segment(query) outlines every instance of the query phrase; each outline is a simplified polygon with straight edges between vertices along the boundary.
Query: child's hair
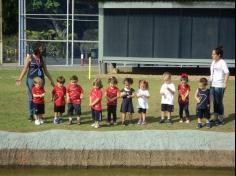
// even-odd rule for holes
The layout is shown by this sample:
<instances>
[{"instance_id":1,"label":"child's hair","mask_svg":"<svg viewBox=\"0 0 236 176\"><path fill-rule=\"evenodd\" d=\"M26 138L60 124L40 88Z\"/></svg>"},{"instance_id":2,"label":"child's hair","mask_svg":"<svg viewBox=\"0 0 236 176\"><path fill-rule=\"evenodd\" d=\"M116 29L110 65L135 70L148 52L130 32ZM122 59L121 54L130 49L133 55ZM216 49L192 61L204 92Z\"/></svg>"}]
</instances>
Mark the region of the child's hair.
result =
<instances>
[{"instance_id":1,"label":"child's hair","mask_svg":"<svg viewBox=\"0 0 236 176\"><path fill-rule=\"evenodd\" d=\"M34 79L33 77L34 84L37 84L41 83L42 79L39 77L35 77Z\"/></svg>"},{"instance_id":2,"label":"child's hair","mask_svg":"<svg viewBox=\"0 0 236 176\"><path fill-rule=\"evenodd\" d=\"M118 83L118 81L116 77L113 76L108 79L108 83L111 83L117 85Z\"/></svg>"},{"instance_id":3,"label":"child's hair","mask_svg":"<svg viewBox=\"0 0 236 176\"><path fill-rule=\"evenodd\" d=\"M203 77L204 78L200 78L199 82L203 84L205 86L209 85L208 84L208 80L207 79Z\"/></svg>"},{"instance_id":4,"label":"child's hair","mask_svg":"<svg viewBox=\"0 0 236 176\"><path fill-rule=\"evenodd\" d=\"M223 51L223 46L219 46L213 50L215 51L215 52L218 56L223 57L224 52Z\"/></svg>"},{"instance_id":5,"label":"child's hair","mask_svg":"<svg viewBox=\"0 0 236 176\"><path fill-rule=\"evenodd\" d=\"M181 81L184 80L187 82L188 82L188 75L186 73L182 73L181 76Z\"/></svg>"},{"instance_id":6,"label":"child's hair","mask_svg":"<svg viewBox=\"0 0 236 176\"><path fill-rule=\"evenodd\" d=\"M73 81L78 81L78 77L75 75L74 75L70 77L70 80Z\"/></svg>"},{"instance_id":7,"label":"child's hair","mask_svg":"<svg viewBox=\"0 0 236 176\"><path fill-rule=\"evenodd\" d=\"M103 85L101 79L97 78L93 81L93 86L100 87L98 88L103 88Z\"/></svg>"},{"instance_id":8,"label":"child's hair","mask_svg":"<svg viewBox=\"0 0 236 176\"><path fill-rule=\"evenodd\" d=\"M141 84L144 84L146 89L148 90L149 88L149 84L147 80L140 80L139 83L139 88Z\"/></svg>"},{"instance_id":9,"label":"child's hair","mask_svg":"<svg viewBox=\"0 0 236 176\"><path fill-rule=\"evenodd\" d=\"M59 76L57 79L57 82L63 84L65 83L65 78L63 76Z\"/></svg>"},{"instance_id":10,"label":"child's hair","mask_svg":"<svg viewBox=\"0 0 236 176\"><path fill-rule=\"evenodd\" d=\"M131 78L125 78L123 82L125 85L126 82L132 85L133 83L133 79Z\"/></svg>"},{"instance_id":11,"label":"child's hair","mask_svg":"<svg viewBox=\"0 0 236 176\"><path fill-rule=\"evenodd\" d=\"M171 73L169 72L165 72L163 73L163 77L169 76L167 77L170 78L171 78Z\"/></svg>"}]
</instances>

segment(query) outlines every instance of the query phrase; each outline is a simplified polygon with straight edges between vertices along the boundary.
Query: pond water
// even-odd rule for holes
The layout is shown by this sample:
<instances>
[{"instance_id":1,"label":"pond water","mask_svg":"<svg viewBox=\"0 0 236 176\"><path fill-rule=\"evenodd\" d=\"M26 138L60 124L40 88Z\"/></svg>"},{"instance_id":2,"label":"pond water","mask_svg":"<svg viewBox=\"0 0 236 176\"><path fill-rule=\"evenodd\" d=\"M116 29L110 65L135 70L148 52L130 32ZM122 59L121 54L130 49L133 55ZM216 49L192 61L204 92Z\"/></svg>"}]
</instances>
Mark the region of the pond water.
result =
<instances>
[{"instance_id":1,"label":"pond water","mask_svg":"<svg viewBox=\"0 0 236 176\"><path fill-rule=\"evenodd\" d=\"M236 172L232 169L177 169L169 168L161 169L134 169L116 168L108 169L104 168L86 169L64 168L0 168L0 176L234 176Z\"/></svg>"}]
</instances>

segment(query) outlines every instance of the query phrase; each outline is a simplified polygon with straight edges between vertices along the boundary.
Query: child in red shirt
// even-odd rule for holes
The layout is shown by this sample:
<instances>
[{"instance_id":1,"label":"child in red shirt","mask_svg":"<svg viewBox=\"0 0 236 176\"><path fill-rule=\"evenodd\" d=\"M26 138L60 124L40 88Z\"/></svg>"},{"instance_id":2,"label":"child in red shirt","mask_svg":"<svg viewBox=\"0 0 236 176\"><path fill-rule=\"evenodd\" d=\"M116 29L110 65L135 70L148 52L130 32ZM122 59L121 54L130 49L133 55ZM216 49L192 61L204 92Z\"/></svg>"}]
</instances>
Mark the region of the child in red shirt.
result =
<instances>
[{"instance_id":1,"label":"child in red shirt","mask_svg":"<svg viewBox=\"0 0 236 176\"><path fill-rule=\"evenodd\" d=\"M65 79L63 76L61 76L57 78L57 84L58 85L54 86L52 93L52 101L54 101L54 124L60 124L58 123L62 122L62 115L65 111L65 100L66 92L66 88L64 87Z\"/></svg>"},{"instance_id":2,"label":"child in red shirt","mask_svg":"<svg viewBox=\"0 0 236 176\"><path fill-rule=\"evenodd\" d=\"M43 81L42 80L40 77L36 77L33 79L34 83L34 87L32 89L32 94L33 98L32 101L34 105L34 111L35 121L35 125L39 125L44 123L43 122L42 116L45 112L45 108L44 101L45 91L43 87L42 86Z\"/></svg>"},{"instance_id":3,"label":"child in red shirt","mask_svg":"<svg viewBox=\"0 0 236 176\"><path fill-rule=\"evenodd\" d=\"M91 107L92 113L92 118L94 122L95 123L91 125L96 128L100 128L100 123L102 119L102 95L103 97L102 86L103 88L102 81L99 79L95 79L93 82L93 87L90 93L90 102L89 106Z\"/></svg>"},{"instance_id":4,"label":"child in red shirt","mask_svg":"<svg viewBox=\"0 0 236 176\"><path fill-rule=\"evenodd\" d=\"M188 75L186 74L182 74L181 77L181 82L178 87L179 97L178 95L179 111L180 121L178 122L183 123L184 119L183 116L183 112L185 112L186 119L186 123L190 123L189 110L189 98L190 86L188 84Z\"/></svg>"},{"instance_id":5,"label":"child in red shirt","mask_svg":"<svg viewBox=\"0 0 236 176\"><path fill-rule=\"evenodd\" d=\"M116 114L117 108L117 99L118 99L120 95L120 91L118 87L117 86L118 82L116 77L112 77L108 79L109 86L106 90L107 107L107 124L108 126L112 125L116 125L117 124L116 119L117 121L117 112ZM111 115L113 116L113 120L111 120Z\"/></svg>"},{"instance_id":6,"label":"child in red shirt","mask_svg":"<svg viewBox=\"0 0 236 176\"><path fill-rule=\"evenodd\" d=\"M78 84L78 77L75 75L74 75L70 78L71 82L68 86L67 85L66 91L68 107L68 115L70 116L69 119L69 125L71 125L73 120L72 118L73 114L77 115L77 124L80 125L81 107L81 101L83 98L83 92L84 94L83 88L79 85Z\"/></svg>"}]
</instances>

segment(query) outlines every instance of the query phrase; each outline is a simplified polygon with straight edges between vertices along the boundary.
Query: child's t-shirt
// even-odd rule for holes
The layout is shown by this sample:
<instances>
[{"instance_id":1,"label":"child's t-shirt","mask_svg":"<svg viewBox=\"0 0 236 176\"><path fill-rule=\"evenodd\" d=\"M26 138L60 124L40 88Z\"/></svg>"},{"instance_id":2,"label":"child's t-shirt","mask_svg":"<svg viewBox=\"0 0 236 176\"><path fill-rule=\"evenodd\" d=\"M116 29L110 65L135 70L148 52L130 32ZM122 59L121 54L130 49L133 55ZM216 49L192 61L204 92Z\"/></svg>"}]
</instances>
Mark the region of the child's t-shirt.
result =
<instances>
[{"instance_id":1,"label":"child's t-shirt","mask_svg":"<svg viewBox=\"0 0 236 176\"><path fill-rule=\"evenodd\" d=\"M80 99L81 94L85 93L84 92L83 89L80 85L76 84L69 84L66 89L67 94L68 92L69 98L70 103L75 104L81 104L81 97Z\"/></svg>"},{"instance_id":2,"label":"child's t-shirt","mask_svg":"<svg viewBox=\"0 0 236 176\"><path fill-rule=\"evenodd\" d=\"M144 97L139 97L138 99L138 103L137 108L148 109L149 109L148 100L149 99L145 97L149 97L150 95L148 90L144 90L140 89L138 90L137 91L137 96L146 96Z\"/></svg>"},{"instance_id":3,"label":"child's t-shirt","mask_svg":"<svg viewBox=\"0 0 236 176\"><path fill-rule=\"evenodd\" d=\"M205 90L198 88L198 96L200 100L200 101L197 105L197 109L206 109L210 108L210 90L208 89Z\"/></svg>"},{"instance_id":4,"label":"child's t-shirt","mask_svg":"<svg viewBox=\"0 0 236 176\"><path fill-rule=\"evenodd\" d=\"M180 93L178 97L178 103L181 104L188 104L189 102L189 96L186 97L185 101L183 100L182 99L181 95L186 95L187 92L190 91L190 86L187 84L179 84L178 89L178 90Z\"/></svg>"},{"instance_id":5,"label":"child's t-shirt","mask_svg":"<svg viewBox=\"0 0 236 176\"><path fill-rule=\"evenodd\" d=\"M66 89L63 85L63 87L60 87L56 85L56 87L55 85L52 92L55 106L63 106L65 105L65 101Z\"/></svg>"},{"instance_id":6,"label":"child's t-shirt","mask_svg":"<svg viewBox=\"0 0 236 176\"><path fill-rule=\"evenodd\" d=\"M102 89L93 88L90 93L90 97L92 101L93 102L97 100L97 99L101 99L100 100L98 103L91 107L92 109L98 111L102 111L102 98L103 94Z\"/></svg>"},{"instance_id":7,"label":"child's t-shirt","mask_svg":"<svg viewBox=\"0 0 236 176\"><path fill-rule=\"evenodd\" d=\"M174 94L173 94L168 90L167 89L168 86L172 91L176 92L175 91L175 85L172 83L166 84L168 83L164 83L161 87L161 88L160 92L164 92L164 95L162 95L161 104L175 105L174 104Z\"/></svg>"},{"instance_id":8,"label":"child's t-shirt","mask_svg":"<svg viewBox=\"0 0 236 176\"><path fill-rule=\"evenodd\" d=\"M125 88L121 90L121 93L125 93L125 96L123 96L123 100L125 100L129 102L129 101L132 102L132 98L127 98L132 95L133 95L134 92L135 94L135 90L132 88L129 89L129 90Z\"/></svg>"},{"instance_id":9,"label":"child's t-shirt","mask_svg":"<svg viewBox=\"0 0 236 176\"><path fill-rule=\"evenodd\" d=\"M118 87L113 87L115 88L109 87L106 89L106 93L107 97L109 97L111 99L115 98L116 96L117 98L117 95L120 91ZM109 101L108 99L107 104L108 105L118 106L117 105L117 99L113 100L115 101Z\"/></svg>"},{"instance_id":10,"label":"child's t-shirt","mask_svg":"<svg viewBox=\"0 0 236 176\"><path fill-rule=\"evenodd\" d=\"M40 95L45 93L45 91L43 87L33 87L32 90L32 95L35 94L36 95ZM44 104L44 97L33 97L32 99L33 103L38 104Z\"/></svg>"}]
</instances>

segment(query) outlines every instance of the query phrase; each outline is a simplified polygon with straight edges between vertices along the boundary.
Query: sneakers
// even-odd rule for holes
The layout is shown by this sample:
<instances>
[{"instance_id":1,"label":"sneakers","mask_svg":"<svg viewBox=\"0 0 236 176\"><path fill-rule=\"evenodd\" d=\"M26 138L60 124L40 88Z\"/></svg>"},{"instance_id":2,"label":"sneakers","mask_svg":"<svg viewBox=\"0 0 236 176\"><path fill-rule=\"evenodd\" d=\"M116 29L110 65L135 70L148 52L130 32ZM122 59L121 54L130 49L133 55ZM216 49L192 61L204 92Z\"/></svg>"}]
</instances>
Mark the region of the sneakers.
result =
<instances>
[{"instance_id":1,"label":"sneakers","mask_svg":"<svg viewBox=\"0 0 236 176\"><path fill-rule=\"evenodd\" d=\"M54 118L53 123L55 124L59 124L60 122L59 118Z\"/></svg>"},{"instance_id":2,"label":"sneakers","mask_svg":"<svg viewBox=\"0 0 236 176\"><path fill-rule=\"evenodd\" d=\"M69 120L68 125L72 125L72 118L69 118Z\"/></svg>"},{"instance_id":3,"label":"sneakers","mask_svg":"<svg viewBox=\"0 0 236 176\"><path fill-rule=\"evenodd\" d=\"M190 120L186 120L185 124L186 123L189 124L190 122Z\"/></svg>"},{"instance_id":4,"label":"sneakers","mask_svg":"<svg viewBox=\"0 0 236 176\"><path fill-rule=\"evenodd\" d=\"M165 119L161 119L159 122L160 124L165 123Z\"/></svg>"},{"instance_id":5,"label":"sneakers","mask_svg":"<svg viewBox=\"0 0 236 176\"><path fill-rule=\"evenodd\" d=\"M223 120L219 120L219 126L223 126L224 125L224 121Z\"/></svg>"},{"instance_id":6,"label":"sneakers","mask_svg":"<svg viewBox=\"0 0 236 176\"><path fill-rule=\"evenodd\" d=\"M182 118L179 122L179 123L183 123L183 122Z\"/></svg>"},{"instance_id":7,"label":"sneakers","mask_svg":"<svg viewBox=\"0 0 236 176\"><path fill-rule=\"evenodd\" d=\"M40 120L35 120L35 125L40 125L40 123L41 125Z\"/></svg>"},{"instance_id":8,"label":"sneakers","mask_svg":"<svg viewBox=\"0 0 236 176\"><path fill-rule=\"evenodd\" d=\"M211 128L212 127L210 122L207 122L206 124L206 128Z\"/></svg>"},{"instance_id":9,"label":"sneakers","mask_svg":"<svg viewBox=\"0 0 236 176\"><path fill-rule=\"evenodd\" d=\"M172 125L173 123L171 119L167 119L167 124L168 124Z\"/></svg>"},{"instance_id":10,"label":"sneakers","mask_svg":"<svg viewBox=\"0 0 236 176\"><path fill-rule=\"evenodd\" d=\"M202 126L203 128L202 123L198 123L197 126L198 129L202 128Z\"/></svg>"},{"instance_id":11,"label":"sneakers","mask_svg":"<svg viewBox=\"0 0 236 176\"><path fill-rule=\"evenodd\" d=\"M95 127L96 124L94 122L91 126L91 127Z\"/></svg>"},{"instance_id":12,"label":"sneakers","mask_svg":"<svg viewBox=\"0 0 236 176\"><path fill-rule=\"evenodd\" d=\"M137 124L140 125L142 124L142 121L140 119Z\"/></svg>"},{"instance_id":13,"label":"sneakers","mask_svg":"<svg viewBox=\"0 0 236 176\"><path fill-rule=\"evenodd\" d=\"M146 123L144 120L141 125L145 125Z\"/></svg>"},{"instance_id":14,"label":"sneakers","mask_svg":"<svg viewBox=\"0 0 236 176\"><path fill-rule=\"evenodd\" d=\"M100 126L101 125L97 124L94 126L96 129L100 128Z\"/></svg>"}]
</instances>

